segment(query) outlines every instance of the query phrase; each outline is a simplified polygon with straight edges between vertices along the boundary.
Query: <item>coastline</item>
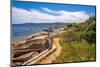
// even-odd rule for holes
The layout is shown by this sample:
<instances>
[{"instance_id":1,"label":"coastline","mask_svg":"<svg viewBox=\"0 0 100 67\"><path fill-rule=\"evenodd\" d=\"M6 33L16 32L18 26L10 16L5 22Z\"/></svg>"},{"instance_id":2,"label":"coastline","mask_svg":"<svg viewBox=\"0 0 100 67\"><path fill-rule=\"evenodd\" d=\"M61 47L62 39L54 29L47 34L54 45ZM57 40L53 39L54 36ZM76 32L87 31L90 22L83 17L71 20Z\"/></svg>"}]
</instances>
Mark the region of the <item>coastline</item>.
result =
<instances>
[{"instance_id":1,"label":"coastline","mask_svg":"<svg viewBox=\"0 0 100 67\"><path fill-rule=\"evenodd\" d=\"M39 34L44 31L39 31L41 32L34 33L23 37L23 38L11 40L12 42L11 41L12 44L23 41L33 36L37 36L37 34Z\"/></svg>"},{"instance_id":2,"label":"coastline","mask_svg":"<svg viewBox=\"0 0 100 67\"><path fill-rule=\"evenodd\" d=\"M12 45L13 44L21 42L28 39L29 38L36 36L38 36L38 34L45 33L47 36L47 32L43 31L40 31L26 36L21 37L23 38L11 40ZM58 30L57 34L58 32L59 34L59 29L61 32L60 33L64 32L64 27L60 27L56 28L53 28L53 30Z\"/></svg>"},{"instance_id":3,"label":"coastline","mask_svg":"<svg viewBox=\"0 0 100 67\"><path fill-rule=\"evenodd\" d=\"M43 31L35 33L36 34L32 34L26 37L25 38L25 39L18 41L17 40L14 44L13 42L11 46L12 46L11 50L12 48L12 56L13 60L11 61L14 63L11 63L17 65L15 64L19 65L24 63L21 63L17 62L18 61L22 59L24 57L23 54L24 56L23 51L24 51L24 53L28 51L28 53L30 53L29 57L31 54L30 51L33 53L35 52L37 57L40 55L41 55L40 58L41 59L38 59L37 63L36 61L37 59L29 63L35 62L32 64L37 64L38 61L45 57L49 54L50 54L50 55L56 51L57 51L57 46L56 44L54 48L53 45L55 44L52 44L52 38L54 38L65 31L62 30L62 28L59 28L55 29L52 30L58 30L55 32L51 33L49 39L48 38L48 32ZM28 61L24 61L25 64L26 63L28 62L33 59L29 59ZM43 54L43 58L42 56L42 52L44 52ZM58 55L60 52L61 51L58 51ZM18 51L16 54L16 49ZM18 58L22 57L21 59L18 59ZM35 57L31 57L34 59L35 59ZM27 54L25 56L27 57L28 57ZM51 47L50 49L50 45L51 43ZM21 56L19 56L20 54L21 52ZM50 42L45 41L47 40ZM16 61L16 63L14 62ZM52 60L53 62L53 59Z\"/></svg>"}]
</instances>

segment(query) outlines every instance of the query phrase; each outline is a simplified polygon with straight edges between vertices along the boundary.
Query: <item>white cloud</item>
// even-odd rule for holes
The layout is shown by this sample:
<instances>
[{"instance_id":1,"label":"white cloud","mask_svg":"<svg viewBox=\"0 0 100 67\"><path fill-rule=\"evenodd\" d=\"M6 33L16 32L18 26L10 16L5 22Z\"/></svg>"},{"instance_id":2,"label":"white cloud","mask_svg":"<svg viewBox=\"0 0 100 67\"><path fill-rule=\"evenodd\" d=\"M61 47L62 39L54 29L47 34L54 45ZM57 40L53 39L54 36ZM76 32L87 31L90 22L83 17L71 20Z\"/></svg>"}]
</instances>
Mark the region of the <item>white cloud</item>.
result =
<instances>
[{"instance_id":1,"label":"white cloud","mask_svg":"<svg viewBox=\"0 0 100 67\"><path fill-rule=\"evenodd\" d=\"M45 11L50 12L48 13L53 13L58 14L58 12L51 10L47 8L40 8L43 9Z\"/></svg>"},{"instance_id":2,"label":"white cloud","mask_svg":"<svg viewBox=\"0 0 100 67\"><path fill-rule=\"evenodd\" d=\"M47 8L40 8L47 12L49 13L45 13L44 13L37 10L31 9L32 10L27 10L25 9L12 7L12 22L13 24L28 23L47 23L62 22L66 23L69 22L82 22L88 19L89 17L89 15L85 12L84 11L72 12L62 10L58 11L54 11ZM59 15L52 15L54 14L58 14ZM50 13L54 13L52 14L48 14Z\"/></svg>"}]
</instances>

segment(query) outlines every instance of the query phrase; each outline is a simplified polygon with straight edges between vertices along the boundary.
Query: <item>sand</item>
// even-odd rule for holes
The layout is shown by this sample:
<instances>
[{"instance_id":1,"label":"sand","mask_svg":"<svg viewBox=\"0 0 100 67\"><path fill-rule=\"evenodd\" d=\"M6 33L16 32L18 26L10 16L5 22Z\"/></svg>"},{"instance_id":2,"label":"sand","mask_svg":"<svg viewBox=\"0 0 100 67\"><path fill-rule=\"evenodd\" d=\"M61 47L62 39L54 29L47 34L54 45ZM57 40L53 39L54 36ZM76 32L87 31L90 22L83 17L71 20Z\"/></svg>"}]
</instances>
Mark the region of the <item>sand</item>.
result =
<instances>
[{"instance_id":1,"label":"sand","mask_svg":"<svg viewBox=\"0 0 100 67\"><path fill-rule=\"evenodd\" d=\"M55 60L58 55L59 57L59 55L61 51L61 47L59 43L60 39L59 37L55 37L54 39L53 37L53 45L56 45L57 48L55 52L54 52L50 55L49 55L46 57L40 60L37 64L48 64L53 63L51 62Z\"/></svg>"}]
</instances>

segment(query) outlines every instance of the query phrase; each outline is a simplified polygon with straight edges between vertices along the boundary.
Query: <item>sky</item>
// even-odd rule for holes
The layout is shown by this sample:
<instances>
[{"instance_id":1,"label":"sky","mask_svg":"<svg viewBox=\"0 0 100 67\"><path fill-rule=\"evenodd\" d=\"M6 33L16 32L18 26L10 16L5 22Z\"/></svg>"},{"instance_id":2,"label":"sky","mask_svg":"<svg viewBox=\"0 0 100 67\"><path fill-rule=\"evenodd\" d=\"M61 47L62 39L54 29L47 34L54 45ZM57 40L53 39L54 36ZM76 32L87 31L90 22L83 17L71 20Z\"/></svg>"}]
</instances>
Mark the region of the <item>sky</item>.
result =
<instances>
[{"instance_id":1,"label":"sky","mask_svg":"<svg viewBox=\"0 0 100 67\"><path fill-rule=\"evenodd\" d=\"M12 4L12 23L15 24L30 23L58 23L56 22L63 23L71 23L75 22L77 23L86 21L89 17L94 16L95 16L95 6L78 5L70 4L63 4L51 3L35 2L27 2L17 1L13 1Z\"/></svg>"}]
</instances>

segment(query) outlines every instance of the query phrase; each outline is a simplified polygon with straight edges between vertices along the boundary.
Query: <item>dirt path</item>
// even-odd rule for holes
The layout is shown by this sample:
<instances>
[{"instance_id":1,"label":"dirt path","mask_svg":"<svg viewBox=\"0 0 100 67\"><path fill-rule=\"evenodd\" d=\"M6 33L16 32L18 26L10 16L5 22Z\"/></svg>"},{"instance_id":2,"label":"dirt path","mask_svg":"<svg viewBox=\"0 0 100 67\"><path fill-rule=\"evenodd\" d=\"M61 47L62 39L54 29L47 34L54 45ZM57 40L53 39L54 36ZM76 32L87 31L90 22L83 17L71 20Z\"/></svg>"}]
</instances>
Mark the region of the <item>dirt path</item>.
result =
<instances>
[{"instance_id":1,"label":"dirt path","mask_svg":"<svg viewBox=\"0 0 100 67\"><path fill-rule=\"evenodd\" d=\"M59 43L60 38L58 37L54 38L53 39L53 45L56 45L57 48L55 52L50 55L49 55L45 58L39 61L38 63L41 64L45 64L52 63L52 61L56 59L56 57L60 54L61 50L61 47Z\"/></svg>"}]
</instances>

